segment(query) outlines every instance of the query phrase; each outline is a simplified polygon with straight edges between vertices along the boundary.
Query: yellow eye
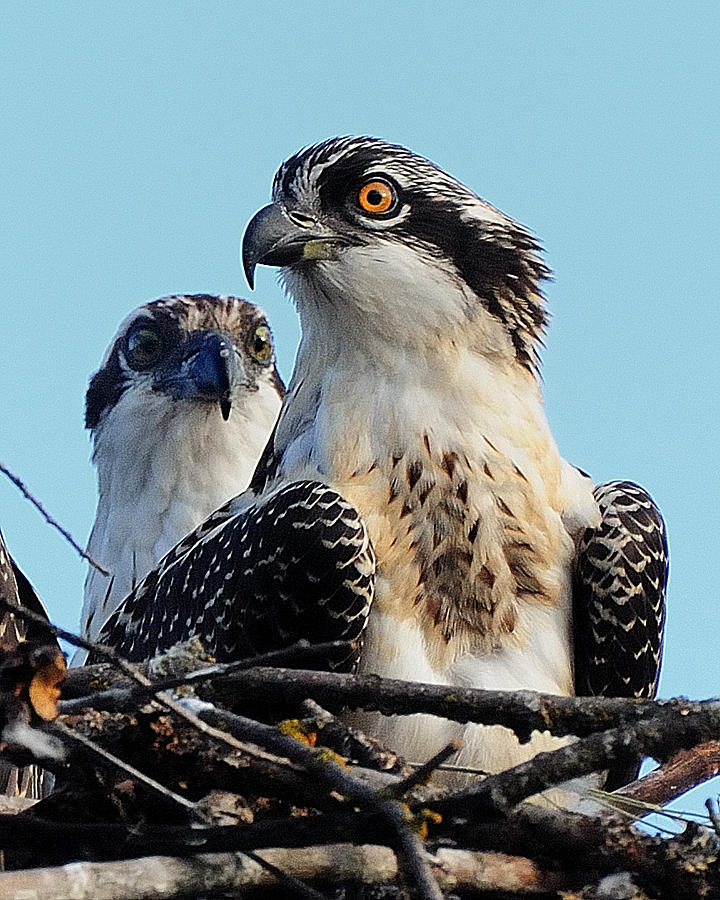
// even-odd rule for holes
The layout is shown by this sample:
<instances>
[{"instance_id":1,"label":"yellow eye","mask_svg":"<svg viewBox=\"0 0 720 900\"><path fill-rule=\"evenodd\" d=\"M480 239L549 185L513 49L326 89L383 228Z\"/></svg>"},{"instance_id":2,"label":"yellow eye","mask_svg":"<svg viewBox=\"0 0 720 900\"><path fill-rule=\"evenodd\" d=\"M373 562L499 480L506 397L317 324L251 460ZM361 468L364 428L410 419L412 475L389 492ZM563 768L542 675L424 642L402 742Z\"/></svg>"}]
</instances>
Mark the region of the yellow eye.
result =
<instances>
[{"instance_id":1,"label":"yellow eye","mask_svg":"<svg viewBox=\"0 0 720 900\"><path fill-rule=\"evenodd\" d=\"M386 213L392 209L397 202L397 195L395 190L391 185L384 181L377 179L373 179L362 186L358 195L358 202L361 209L370 214L381 214Z\"/></svg>"},{"instance_id":2,"label":"yellow eye","mask_svg":"<svg viewBox=\"0 0 720 900\"><path fill-rule=\"evenodd\" d=\"M250 349L253 356L261 363L268 363L271 359L273 350L271 335L268 326L263 325L256 327L253 337Z\"/></svg>"}]
</instances>

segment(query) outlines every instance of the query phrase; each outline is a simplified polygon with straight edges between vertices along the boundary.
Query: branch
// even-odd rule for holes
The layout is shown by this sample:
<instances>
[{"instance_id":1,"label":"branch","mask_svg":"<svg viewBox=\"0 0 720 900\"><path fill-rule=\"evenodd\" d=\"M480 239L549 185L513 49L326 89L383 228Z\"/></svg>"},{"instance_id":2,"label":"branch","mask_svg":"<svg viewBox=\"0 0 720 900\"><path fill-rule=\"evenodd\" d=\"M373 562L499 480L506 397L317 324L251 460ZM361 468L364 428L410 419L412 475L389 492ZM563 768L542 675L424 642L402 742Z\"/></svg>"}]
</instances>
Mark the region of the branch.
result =
<instances>
[{"instance_id":1,"label":"branch","mask_svg":"<svg viewBox=\"0 0 720 900\"><path fill-rule=\"evenodd\" d=\"M687 750L681 750L665 763L643 777L613 793L611 797L629 798L635 801L663 806L693 787L706 781L720 773L720 740L710 740Z\"/></svg>"},{"instance_id":2,"label":"branch","mask_svg":"<svg viewBox=\"0 0 720 900\"><path fill-rule=\"evenodd\" d=\"M375 791L328 757L324 750L315 750L290 737L285 736L272 727L220 710L205 702L187 699L178 701L202 720L216 726L221 725L240 740L248 740L261 745L275 753L286 755L290 761L303 766L329 790L338 792L367 809L377 813L396 833L402 869L419 900L443 900L430 872L421 843L409 828L401 807L393 801L381 798Z\"/></svg>"},{"instance_id":3,"label":"branch","mask_svg":"<svg viewBox=\"0 0 720 900\"><path fill-rule=\"evenodd\" d=\"M638 700L630 698L568 697L529 691L493 691L410 682L371 675L354 675L272 667L256 667L234 673L203 674L198 680L213 682L212 697L222 704L237 707L245 700L256 700L260 694L268 703L302 701L309 697L332 711L363 709L390 715L424 713L438 716L462 723L471 722L488 725L502 725L514 731L521 742L528 741L534 731L548 731L554 735L583 737L609 728L638 723L666 710L688 713L700 712L716 701L689 701L684 698L661 700ZM103 667L92 666L68 671L63 690L63 697L76 697L79 690L87 691L93 681L103 677ZM121 709L122 695L110 691L105 694L92 694L92 703L95 708ZM135 698L146 695L139 691L127 696ZM77 707L60 705L63 712ZM165 684L159 681L153 688L162 688Z\"/></svg>"},{"instance_id":4,"label":"branch","mask_svg":"<svg viewBox=\"0 0 720 900\"><path fill-rule=\"evenodd\" d=\"M63 714L71 714L88 706L105 711L125 711L153 698L157 693L200 684L255 667L300 662L330 653L335 650L353 649L354 641L336 641L312 644L304 639L286 648L265 653L227 663L220 663L181 674L153 681L147 685L142 684L115 686L109 689L77 695L78 689L86 691L103 680L108 668L103 664L72 669L70 678L63 684L63 696L71 698L62 701L58 710Z\"/></svg>"},{"instance_id":5,"label":"branch","mask_svg":"<svg viewBox=\"0 0 720 900\"><path fill-rule=\"evenodd\" d=\"M35 497L21 480L6 466L0 462L0 470L21 492L38 510L44 518L46 522L58 531L79 554L83 558L103 575L109 576L111 573L96 561L78 544L69 531L59 524L47 511L41 502Z\"/></svg>"},{"instance_id":6,"label":"branch","mask_svg":"<svg viewBox=\"0 0 720 900\"><path fill-rule=\"evenodd\" d=\"M258 668L215 680L218 701L237 703L246 699L255 699L260 691L269 704L278 701L301 701L309 697L334 712L342 709L378 711L386 715L425 713L462 722L472 722L490 725L502 725L513 730L521 742L527 742L534 731L548 731L557 736L584 736L613 727L639 722L665 708L699 709L701 705L682 698L662 701L599 697L567 697L528 691L494 691L410 682L365 674L357 675L274 668Z\"/></svg>"},{"instance_id":7,"label":"branch","mask_svg":"<svg viewBox=\"0 0 720 900\"><path fill-rule=\"evenodd\" d=\"M75 863L56 868L34 869L0 874L0 896L10 898L31 897L35 900L55 900L59 896L80 900L133 900L138 897L169 900L178 896L247 891L253 888L277 889L276 878L255 862L237 854L219 853L182 858L158 856L104 863ZM291 877L322 884L360 883L366 885L393 885L401 873L393 850L375 845L355 845L346 843L299 849L267 849L262 851L263 860ZM433 857L433 872L442 888L473 890L477 892L505 892L520 896L546 893L562 888L564 880L561 875L545 872L530 860L503 854L441 849Z\"/></svg>"},{"instance_id":8,"label":"branch","mask_svg":"<svg viewBox=\"0 0 720 900\"><path fill-rule=\"evenodd\" d=\"M451 741L437 753L408 776L396 784L385 789L384 794L389 797L401 798L427 782L435 771L449 758L462 748L462 741L456 739Z\"/></svg>"},{"instance_id":9,"label":"branch","mask_svg":"<svg viewBox=\"0 0 720 900\"><path fill-rule=\"evenodd\" d=\"M74 632L70 632L52 623L44 616L34 612L25 606L19 608L0 595L0 609L6 610L40 627L45 631L57 638L64 640L74 646L97 653L100 657L106 659L125 673L130 678L135 679L138 674L136 667L122 657L111 647L88 640Z\"/></svg>"},{"instance_id":10,"label":"branch","mask_svg":"<svg viewBox=\"0 0 720 900\"><path fill-rule=\"evenodd\" d=\"M506 815L512 807L529 797L565 781L604 769L610 761L638 759L647 756L663 759L682 748L691 747L706 740L720 738L720 701L707 701L690 712L667 707L658 710L655 716L632 727L617 728L589 736L553 751L540 753L527 762L486 778L469 790L449 795L433 804L433 808L450 815L485 814Z\"/></svg>"}]
</instances>

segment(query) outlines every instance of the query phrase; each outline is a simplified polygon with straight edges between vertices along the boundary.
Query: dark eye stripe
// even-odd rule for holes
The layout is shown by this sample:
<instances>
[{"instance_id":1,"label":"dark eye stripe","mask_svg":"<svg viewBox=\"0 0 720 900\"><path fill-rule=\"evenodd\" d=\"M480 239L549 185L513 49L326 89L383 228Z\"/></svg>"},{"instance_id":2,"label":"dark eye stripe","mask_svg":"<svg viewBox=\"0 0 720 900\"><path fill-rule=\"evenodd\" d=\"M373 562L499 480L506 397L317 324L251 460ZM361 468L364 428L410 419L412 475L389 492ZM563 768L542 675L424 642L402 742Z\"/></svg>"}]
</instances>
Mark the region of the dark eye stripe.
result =
<instances>
[{"instance_id":1,"label":"dark eye stripe","mask_svg":"<svg viewBox=\"0 0 720 900\"><path fill-rule=\"evenodd\" d=\"M344 207L350 194L354 191L358 191L369 178L368 172L376 163L376 155L366 149L361 149L344 157L321 173L317 185L322 208L329 211L337 210ZM382 178L383 174L381 170L376 173L377 178Z\"/></svg>"},{"instance_id":2,"label":"dark eye stripe","mask_svg":"<svg viewBox=\"0 0 720 900\"><path fill-rule=\"evenodd\" d=\"M159 305L154 308L151 317L137 317L122 336L118 338L104 367L94 374L88 387L85 400L85 426L91 430L97 426L105 410L116 405L128 385L128 377L120 361L121 351L124 355L126 335L133 328L140 327L139 323L147 323L161 332L166 346L178 346L183 339L183 332L173 313Z\"/></svg>"},{"instance_id":3,"label":"dark eye stripe","mask_svg":"<svg viewBox=\"0 0 720 900\"><path fill-rule=\"evenodd\" d=\"M113 407L117 403L125 389L127 382L125 374L120 366L118 345L117 342L105 366L93 375L89 384L85 400L85 428L94 429L97 425L105 409Z\"/></svg>"}]
</instances>

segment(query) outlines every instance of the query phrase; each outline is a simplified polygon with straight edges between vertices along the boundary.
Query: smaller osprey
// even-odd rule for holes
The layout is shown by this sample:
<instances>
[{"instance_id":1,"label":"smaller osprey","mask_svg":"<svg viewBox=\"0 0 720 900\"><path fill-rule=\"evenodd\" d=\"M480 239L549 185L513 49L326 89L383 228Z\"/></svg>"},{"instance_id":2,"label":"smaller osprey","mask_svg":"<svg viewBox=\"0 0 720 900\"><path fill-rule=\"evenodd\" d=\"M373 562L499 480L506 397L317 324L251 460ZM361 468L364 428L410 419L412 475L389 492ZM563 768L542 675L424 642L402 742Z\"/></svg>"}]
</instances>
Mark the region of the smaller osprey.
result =
<instances>
[{"instance_id":1,"label":"smaller osprey","mask_svg":"<svg viewBox=\"0 0 720 900\"><path fill-rule=\"evenodd\" d=\"M276 367L273 341L265 314L257 306L236 297L199 294L168 296L139 307L123 321L87 391L85 423L93 435L93 461L97 469L99 495L96 516L87 547L90 556L111 572L109 577L91 567L86 580L81 626L84 636L96 640L103 625L124 598L168 550L223 503L245 489L276 420L285 389Z\"/></svg>"}]
</instances>

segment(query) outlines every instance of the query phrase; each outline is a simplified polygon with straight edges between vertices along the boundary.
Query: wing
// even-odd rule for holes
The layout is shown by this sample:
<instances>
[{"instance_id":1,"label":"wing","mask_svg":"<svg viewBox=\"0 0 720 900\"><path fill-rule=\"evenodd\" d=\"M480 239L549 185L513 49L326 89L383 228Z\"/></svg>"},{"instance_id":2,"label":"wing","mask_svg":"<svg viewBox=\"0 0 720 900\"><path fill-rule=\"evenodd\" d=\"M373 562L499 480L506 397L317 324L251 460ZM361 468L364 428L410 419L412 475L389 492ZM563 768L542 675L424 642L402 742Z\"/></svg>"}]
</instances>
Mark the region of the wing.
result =
<instances>
[{"instance_id":1,"label":"wing","mask_svg":"<svg viewBox=\"0 0 720 900\"><path fill-rule=\"evenodd\" d=\"M290 645L300 639L316 642L360 639L365 626L374 589L375 558L365 527L354 508L324 484L306 481L293 483L232 516L225 507L206 522L165 557L125 601L104 628L100 638L131 660L143 660L191 636L198 636L208 651L221 660L232 660ZM334 670L352 670L360 651L323 661Z\"/></svg>"},{"instance_id":2,"label":"wing","mask_svg":"<svg viewBox=\"0 0 720 900\"><path fill-rule=\"evenodd\" d=\"M594 493L603 517L598 528L586 530L577 557L574 597L576 694L584 695L655 697L662 652L665 613L665 596L668 574L668 553L665 526L659 511L650 497L642 488L630 482L612 482L596 486Z\"/></svg>"},{"instance_id":3,"label":"wing","mask_svg":"<svg viewBox=\"0 0 720 900\"><path fill-rule=\"evenodd\" d=\"M14 606L20 605L18 588L14 570L14 563L7 549L1 533L0 534L0 596L5 602ZM24 624L15 617L14 613L4 607L0 612L0 648L9 650L25 637L20 632Z\"/></svg>"},{"instance_id":4,"label":"wing","mask_svg":"<svg viewBox=\"0 0 720 900\"><path fill-rule=\"evenodd\" d=\"M17 661L18 648L23 645L30 651L33 646L44 645L59 648L55 638L39 624L25 620L20 611L25 608L48 619L47 613L36 591L12 558L0 533L0 597L10 606L18 608L18 614L6 607L0 610L0 661ZM0 794L4 798L17 798L30 802L43 796L52 788L52 779L48 779L44 771L33 765L19 768L4 760L0 760ZM13 803L9 800L3 803ZM2 800L0 806L4 808Z\"/></svg>"},{"instance_id":5,"label":"wing","mask_svg":"<svg viewBox=\"0 0 720 900\"><path fill-rule=\"evenodd\" d=\"M653 698L656 693L662 653L665 615L665 598L668 573L668 549L664 522L656 505L642 488L630 482L612 482L596 486L594 493L602 514L600 526L585 531L577 556L574 589L575 682L577 695ZM611 771L606 787L610 790L636 777L636 762L627 765L620 764Z\"/></svg>"},{"instance_id":6,"label":"wing","mask_svg":"<svg viewBox=\"0 0 720 900\"><path fill-rule=\"evenodd\" d=\"M0 596L8 603L19 608L25 608L47 619L47 613L36 591L10 555L0 531ZM13 649L19 642L26 641L58 645L50 633L39 625L25 620L8 609L1 609L0 614L0 646L4 649Z\"/></svg>"}]
</instances>

